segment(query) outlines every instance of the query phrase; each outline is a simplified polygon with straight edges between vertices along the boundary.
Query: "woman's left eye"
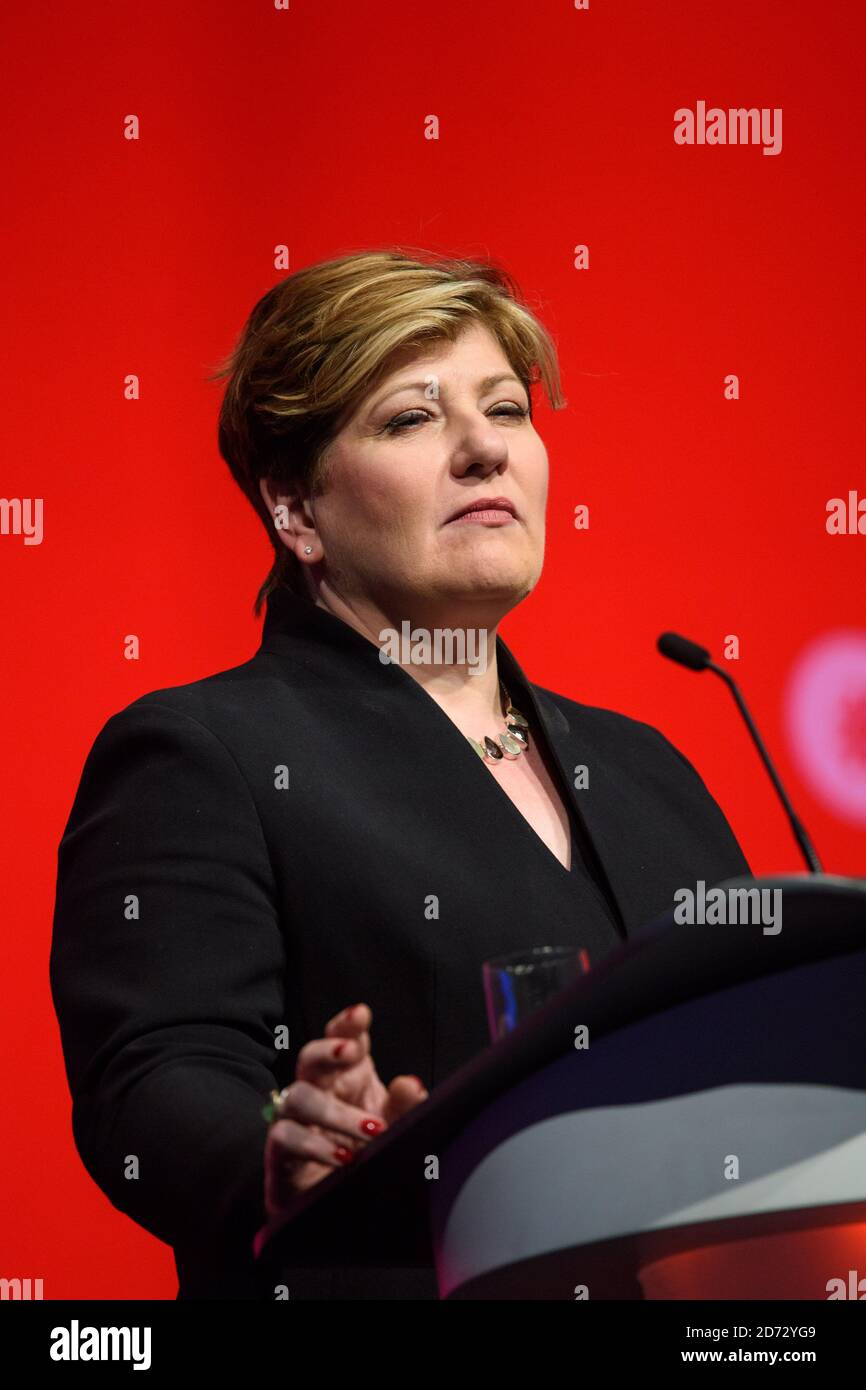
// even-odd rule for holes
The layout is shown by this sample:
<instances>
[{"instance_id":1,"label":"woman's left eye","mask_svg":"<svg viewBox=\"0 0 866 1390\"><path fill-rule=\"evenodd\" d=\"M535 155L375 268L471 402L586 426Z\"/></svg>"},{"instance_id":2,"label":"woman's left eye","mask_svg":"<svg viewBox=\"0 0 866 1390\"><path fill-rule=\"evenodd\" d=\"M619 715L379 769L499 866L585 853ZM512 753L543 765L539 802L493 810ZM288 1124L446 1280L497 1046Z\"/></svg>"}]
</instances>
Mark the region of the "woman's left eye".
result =
<instances>
[{"instance_id":1,"label":"woman's left eye","mask_svg":"<svg viewBox=\"0 0 866 1390\"><path fill-rule=\"evenodd\" d=\"M424 420L429 418L426 412L418 410L402 413L387 423L385 427L386 432L395 433L411 426L419 420ZM502 405L495 407L488 413L492 415L498 414L503 417L523 418L529 415L528 409L521 407L515 403L504 403Z\"/></svg>"}]
</instances>

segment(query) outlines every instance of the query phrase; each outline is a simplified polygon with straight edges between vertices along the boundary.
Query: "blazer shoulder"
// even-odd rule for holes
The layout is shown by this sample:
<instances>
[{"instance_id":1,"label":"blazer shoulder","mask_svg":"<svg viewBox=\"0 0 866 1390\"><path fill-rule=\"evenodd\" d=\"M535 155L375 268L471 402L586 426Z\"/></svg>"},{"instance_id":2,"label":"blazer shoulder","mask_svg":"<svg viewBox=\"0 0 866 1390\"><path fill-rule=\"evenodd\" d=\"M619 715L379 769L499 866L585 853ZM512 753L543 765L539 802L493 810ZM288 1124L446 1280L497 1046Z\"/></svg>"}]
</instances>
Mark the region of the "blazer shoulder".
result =
<instances>
[{"instance_id":1,"label":"blazer shoulder","mask_svg":"<svg viewBox=\"0 0 866 1390\"><path fill-rule=\"evenodd\" d=\"M258 674L254 658L243 663L189 682L155 689L142 694L109 716L101 731L131 729L152 723L160 717L181 726L185 723L197 724L212 733L219 734L239 710L248 708L252 695L250 679Z\"/></svg>"},{"instance_id":2,"label":"blazer shoulder","mask_svg":"<svg viewBox=\"0 0 866 1390\"><path fill-rule=\"evenodd\" d=\"M692 834L698 827L706 840L715 842L724 849L725 876L752 873L747 860L720 806L697 769L675 744L655 726L608 708L582 704L542 687L535 687L537 693L575 732L613 768L625 768L638 779L656 803L676 807L678 815Z\"/></svg>"},{"instance_id":3,"label":"blazer shoulder","mask_svg":"<svg viewBox=\"0 0 866 1390\"><path fill-rule=\"evenodd\" d=\"M552 703L565 717L569 724L578 723L585 729L590 729L599 740L609 744L673 758L704 785L698 771L685 755L654 725L610 708L579 703L562 694L540 686L533 686L534 691Z\"/></svg>"},{"instance_id":4,"label":"blazer shoulder","mask_svg":"<svg viewBox=\"0 0 866 1390\"><path fill-rule=\"evenodd\" d=\"M247 721L233 716L222 690L231 690L231 684L221 685L222 678L234 674L230 671L182 685L147 692L109 716L90 739L60 847L81 838L82 827L95 827L115 815L125 815L136 824L136 835L154 837L160 828L183 823L187 834L190 826L206 824L203 808L230 805L238 838L242 821L255 841L256 853L264 842L260 812L235 730ZM249 703L245 701L243 713L248 716Z\"/></svg>"}]
</instances>

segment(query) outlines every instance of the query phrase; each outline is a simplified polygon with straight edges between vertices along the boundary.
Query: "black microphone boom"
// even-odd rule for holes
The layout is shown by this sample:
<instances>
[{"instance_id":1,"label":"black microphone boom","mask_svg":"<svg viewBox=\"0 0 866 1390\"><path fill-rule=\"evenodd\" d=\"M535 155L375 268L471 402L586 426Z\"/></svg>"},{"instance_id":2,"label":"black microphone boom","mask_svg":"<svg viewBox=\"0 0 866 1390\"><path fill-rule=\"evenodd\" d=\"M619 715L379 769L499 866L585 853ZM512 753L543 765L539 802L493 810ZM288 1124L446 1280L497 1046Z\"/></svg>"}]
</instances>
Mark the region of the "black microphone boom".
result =
<instances>
[{"instance_id":1,"label":"black microphone boom","mask_svg":"<svg viewBox=\"0 0 866 1390\"><path fill-rule=\"evenodd\" d=\"M657 646L660 653L688 669L696 671L710 670L723 679L731 691L771 780L784 808L795 837L809 869L813 873L823 872L820 860L804 828L798 819L740 691L736 683L727 671L712 661L709 652L695 643L675 633L667 632L658 637Z\"/></svg>"}]
</instances>

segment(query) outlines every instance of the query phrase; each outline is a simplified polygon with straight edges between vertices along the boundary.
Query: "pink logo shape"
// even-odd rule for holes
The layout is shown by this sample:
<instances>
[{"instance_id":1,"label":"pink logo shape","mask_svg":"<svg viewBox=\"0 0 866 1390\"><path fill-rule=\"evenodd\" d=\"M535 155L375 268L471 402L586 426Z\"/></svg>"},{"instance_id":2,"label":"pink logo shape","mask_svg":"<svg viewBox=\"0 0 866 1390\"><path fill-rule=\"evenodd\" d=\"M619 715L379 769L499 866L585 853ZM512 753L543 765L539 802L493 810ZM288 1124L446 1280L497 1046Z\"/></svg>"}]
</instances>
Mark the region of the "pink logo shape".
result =
<instances>
[{"instance_id":1,"label":"pink logo shape","mask_svg":"<svg viewBox=\"0 0 866 1390\"><path fill-rule=\"evenodd\" d=\"M789 676L784 709L785 727L793 758L809 787L836 815L856 824L866 824L866 630L850 629L826 633L809 644L797 658Z\"/></svg>"}]
</instances>

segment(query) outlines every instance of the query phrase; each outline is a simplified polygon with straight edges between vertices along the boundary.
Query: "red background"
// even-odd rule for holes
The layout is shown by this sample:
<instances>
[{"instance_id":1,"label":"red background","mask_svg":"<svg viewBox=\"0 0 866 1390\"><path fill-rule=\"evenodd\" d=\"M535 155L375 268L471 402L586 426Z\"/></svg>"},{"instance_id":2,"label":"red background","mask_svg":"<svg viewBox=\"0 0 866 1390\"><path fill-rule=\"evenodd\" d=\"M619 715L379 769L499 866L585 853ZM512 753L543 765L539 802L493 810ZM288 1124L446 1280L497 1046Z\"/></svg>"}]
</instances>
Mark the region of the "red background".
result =
<instances>
[{"instance_id":1,"label":"red background","mask_svg":"<svg viewBox=\"0 0 866 1390\"><path fill-rule=\"evenodd\" d=\"M801 868L790 833L726 691L664 662L653 647L661 629L681 630L721 654L726 633L741 637L735 673L829 870L866 873L863 829L834 815L800 778L782 727L782 692L793 658L825 628L863 628L864 538L825 533L825 502L865 483L863 465L864 9L838 0L730 0L726 5L622 0L576 12L568 0L471 4L292 0L288 12L239 0L125 7L102 2L21 9L7 34L9 68L2 92L7 176L4 496L44 498L44 543L0 535L3 595L6 924L2 1276L43 1277L45 1297L174 1297L172 1253L112 1208L86 1175L71 1143L69 1100L47 980L56 851L88 748L107 717L145 691L194 679L248 658L260 640L250 604L270 562L270 545L215 450L219 387L204 380L259 296L277 279L272 248L287 243L291 269L354 249L400 243L453 254L490 255L511 269L558 342L568 409L552 414L540 396L537 425L548 446L552 472L546 569L536 593L503 624L503 635L535 682L656 724L693 760L727 814L756 873ZM784 108L783 152L772 158L755 146L675 146L672 113L703 98L709 105ZM141 375L141 401L123 400L125 374ZM141 660L123 659L125 634L140 635ZM590 531L574 531L574 506L590 505ZM724 400L723 378L738 373L742 399ZM575 244L590 246L590 270L573 269ZM123 139L123 118L140 117L140 140ZM441 119L440 140L422 138L428 114Z\"/></svg>"}]
</instances>

